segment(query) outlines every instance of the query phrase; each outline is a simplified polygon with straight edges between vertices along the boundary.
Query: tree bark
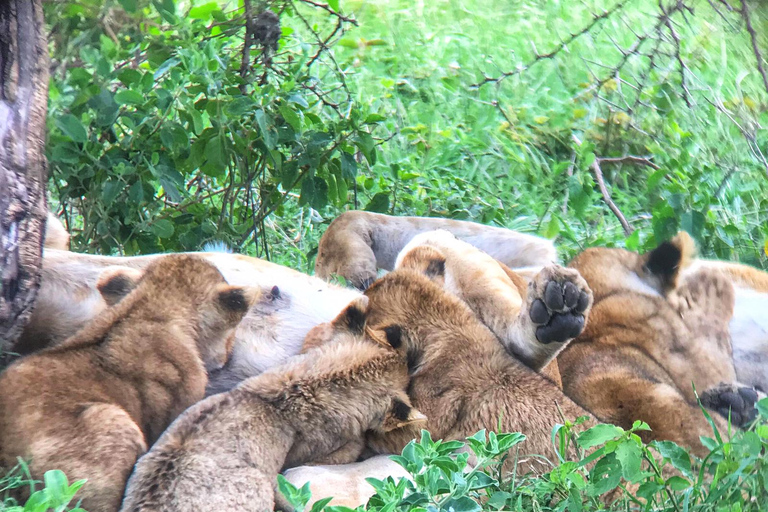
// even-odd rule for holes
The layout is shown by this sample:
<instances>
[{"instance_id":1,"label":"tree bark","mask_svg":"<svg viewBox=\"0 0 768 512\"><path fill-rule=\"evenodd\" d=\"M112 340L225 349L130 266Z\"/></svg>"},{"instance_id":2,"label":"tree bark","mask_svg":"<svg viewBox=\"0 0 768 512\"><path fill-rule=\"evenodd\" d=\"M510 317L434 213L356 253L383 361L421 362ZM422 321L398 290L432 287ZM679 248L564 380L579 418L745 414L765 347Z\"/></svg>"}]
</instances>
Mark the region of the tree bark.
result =
<instances>
[{"instance_id":1,"label":"tree bark","mask_svg":"<svg viewBox=\"0 0 768 512\"><path fill-rule=\"evenodd\" d=\"M44 230L47 208L46 202L47 164L44 152L48 88L48 53L41 0L0 0L0 353L10 350L29 319L39 286Z\"/></svg>"}]
</instances>

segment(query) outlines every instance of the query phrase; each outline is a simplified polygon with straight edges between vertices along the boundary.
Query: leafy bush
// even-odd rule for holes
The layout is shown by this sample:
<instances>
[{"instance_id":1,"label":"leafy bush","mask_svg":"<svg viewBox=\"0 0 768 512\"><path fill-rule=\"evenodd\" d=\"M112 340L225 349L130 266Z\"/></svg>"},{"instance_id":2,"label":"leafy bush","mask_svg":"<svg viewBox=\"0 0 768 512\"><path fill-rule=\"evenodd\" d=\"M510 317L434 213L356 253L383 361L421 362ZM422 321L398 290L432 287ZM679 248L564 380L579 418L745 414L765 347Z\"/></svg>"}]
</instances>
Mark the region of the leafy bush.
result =
<instances>
[{"instance_id":1,"label":"leafy bush","mask_svg":"<svg viewBox=\"0 0 768 512\"><path fill-rule=\"evenodd\" d=\"M649 0L622 2L595 0L576 5L554 2L453 1L315 2L280 0L263 4L279 16L280 37L276 51L251 38L250 65L241 70L245 28L243 1L88 0L45 3L54 65L49 116L52 195L73 229L77 250L130 253L199 248L203 242L219 238L244 251L305 269L324 225L342 209L363 208L397 214L434 215L492 223L556 238L566 257L590 244L647 248L680 228L691 232L706 254L766 266L765 243L768 238L768 198L762 154L767 154L768 96L760 80L748 34L706 5L690 16L679 1L669 16L679 42L676 46L665 24L655 31L663 4ZM628 237L604 202L591 165L601 161L607 190L636 231ZM653 164L603 160L636 154ZM754 27L765 26L765 10L752 9ZM474 85L503 72L511 73L499 84ZM682 87L677 54L686 65L687 95ZM361 25L353 28L349 11L356 13ZM253 26L261 18L252 6ZM535 59L560 48L552 58Z\"/></svg>"},{"instance_id":2,"label":"leafy bush","mask_svg":"<svg viewBox=\"0 0 768 512\"><path fill-rule=\"evenodd\" d=\"M31 479L25 464L21 461L18 465L0 478L0 511L9 512L46 512L50 510L57 512L86 512L77 506L71 509L70 505L79 489L85 484L85 479L70 484L62 470L48 470L44 475L44 488L35 491L38 482ZM29 487L30 493L29 497L23 505L19 505L14 498L8 496L12 490Z\"/></svg>"},{"instance_id":3,"label":"leafy bush","mask_svg":"<svg viewBox=\"0 0 768 512\"><path fill-rule=\"evenodd\" d=\"M226 11L216 2L182 8L173 1L91 0L47 4L46 18L52 22L52 49L57 65L51 85L49 158L54 192L66 215L78 247L106 252L146 253L161 250L198 250L205 241L217 239L239 247L252 240L257 247L267 247L261 238L266 218L273 213L282 216L286 200L299 190L298 204L320 209L329 203L344 206L358 169L357 151L369 162L376 162L376 144L368 130L378 121L346 98L343 72L322 65L309 66L326 52L323 30L310 24L303 13L309 3L278 1L262 12L254 12L247 23L241 10ZM327 7L327 17L346 25L345 18ZM245 37L250 42L242 54Z\"/></svg>"},{"instance_id":4,"label":"leafy bush","mask_svg":"<svg viewBox=\"0 0 768 512\"><path fill-rule=\"evenodd\" d=\"M377 492L361 510L381 512L409 511L430 512L444 511L471 512L504 510L570 512L605 510L730 512L763 511L768 507L768 465L764 462L768 447L768 398L758 403L759 419L750 430L735 432L729 441L714 429L715 437L702 439L711 453L701 461L673 442L657 440L645 445L638 434L649 427L640 421L627 431L613 425L601 424L580 433L574 433L572 422L553 428L552 439L560 457L559 461L550 461L552 469L542 475L530 474L519 476L501 474L501 467L507 457L522 458L525 436L518 433L499 434L482 431L467 439L467 443L434 441L427 431L422 431L421 439L408 444L401 455L391 457L411 474L412 480L368 480ZM303 511L310 497L308 484L299 490L279 476L279 488L297 511ZM321 500L310 511L351 512L347 507L327 506L328 500ZM466 444L478 461L475 466L468 465L469 452L460 451ZM567 454L572 443L579 449L579 458L570 460Z\"/></svg>"}]
</instances>

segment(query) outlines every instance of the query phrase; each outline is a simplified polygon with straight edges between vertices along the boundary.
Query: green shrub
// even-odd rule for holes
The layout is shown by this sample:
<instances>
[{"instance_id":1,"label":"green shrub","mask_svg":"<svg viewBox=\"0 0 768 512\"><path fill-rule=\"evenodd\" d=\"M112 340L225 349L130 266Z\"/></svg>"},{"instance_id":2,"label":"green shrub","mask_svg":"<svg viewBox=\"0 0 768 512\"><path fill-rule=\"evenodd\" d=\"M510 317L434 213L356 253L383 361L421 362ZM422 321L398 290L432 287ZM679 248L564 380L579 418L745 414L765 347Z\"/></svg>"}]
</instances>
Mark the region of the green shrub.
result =
<instances>
[{"instance_id":1,"label":"green shrub","mask_svg":"<svg viewBox=\"0 0 768 512\"><path fill-rule=\"evenodd\" d=\"M76 504L73 509L70 505L75 498L77 491L85 484L86 480L80 480L70 484L62 470L48 470L44 475L43 489L35 490L40 482L32 480L29 475L26 464L21 461L18 465L0 478L0 511L7 512L46 512L50 510L57 512L86 512ZM14 498L8 496L11 490L29 487L30 496L23 505L19 505Z\"/></svg>"},{"instance_id":2,"label":"green shrub","mask_svg":"<svg viewBox=\"0 0 768 512\"><path fill-rule=\"evenodd\" d=\"M638 434L649 427L640 421L627 431L612 425L600 424L576 435L570 422L553 428L552 439L560 457L545 474L503 475L500 468L508 457L521 458L525 448L524 435L481 431L464 442L434 441L427 431L422 431L421 439L408 444L401 455L391 457L410 473L413 481L368 479L377 492L361 510L380 512L435 512L439 511L470 512L508 510L546 512L571 512L603 510L657 512L665 511L730 512L764 511L768 505L768 469L765 458L768 447L768 398L758 403L759 419L750 430L734 432L729 441L714 429L714 438L702 438L711 453L700 461L675 443L667 441L642 442ZM279 488L298 512L304 510L310 496L308 484L299 490L279 476ZM310 512L350 512L346 507L326 506L328 499L315 503ZM456 452L467 445L479 462L473 467L467 466L468 452ZM580 456L573 461L565 455L574 444Z\"/></svg>"}]
</instances>

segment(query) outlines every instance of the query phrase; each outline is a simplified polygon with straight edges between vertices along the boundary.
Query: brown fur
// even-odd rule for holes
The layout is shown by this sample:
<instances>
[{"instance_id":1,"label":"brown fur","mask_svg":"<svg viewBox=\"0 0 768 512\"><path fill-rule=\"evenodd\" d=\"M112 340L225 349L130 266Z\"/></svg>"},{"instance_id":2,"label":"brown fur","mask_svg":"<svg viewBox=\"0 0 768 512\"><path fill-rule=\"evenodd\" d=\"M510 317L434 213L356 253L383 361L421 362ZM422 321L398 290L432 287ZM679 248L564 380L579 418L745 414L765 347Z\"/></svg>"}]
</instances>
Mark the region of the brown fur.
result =
<instances>
[{"instance_id":1,"label":"brown fur","mask_svg":"<svg viewBox=\"0 0 768 512\"><path fill-rule=\"evenodd\" d=\"M513 268L537 265L546 265L556 262L557 256L552 242L535 236L470 222L436 218L397 217L362 211L349 211L342 214L333 221L320 240L314 273L327 281L334 275L342 276L357 288L364 289L376 278L378 268L392 270L395 266L395 259L408 242L417 234L440 229L447 230L460 239L484 251L494 258Z\"/></svg>"},{"instance_id":2,"label":"brown fur","mask_svg":"<svg viewBox=\"0 0 768 512\"><path fill-rule=\"evenodd\" d=\"M365 430L385 430L423 419L412 407L407 396L408 374L404 359L390 347L383 347L364 338L364 317L365 299L354 301L334 322L334 328L339 335L336 340L290 360L285 364L246 381L230 392L210 397L192 408L176 421L149 453L140 460L127 488L123 511L195 510L204 511L273 510L276 476L280 470L313 461L341 464L354 461L362 452Z\"/></svg>"},{"instance_id":3,"label":"brown fur","mask_svg":"<svg viewBox=\"0 0 768 512\"><path fill-rule=\"evenodd\" d=\"M452 294L464 301L477 316L497 337L509 353L537 372L554 359L558 352L583 330L592 300L589 288L577 271L554 265L547 266L534 275L529 284L502 263L498 262L484 252L461 240L443 229L416 235L403 249L396 263L396 268L411 268L425 275Z\"/></svg>"},{"instance_id":4,"label":"brown fur","mask_svg":"<svg viewBox=\"0 0 768 512\"><path fill-rule=\"evenodd\" d=\"M595 301L586 330L561 353L558 359L565 393L604 421L628 428L636 420L646 421L653 431L642 434L647 439L670 440L691 448L699 455L707 453L698 437L703 435L712 436L712 432L696 401L692 385L701 393L716 388L722 383L736 383L727 324L733 312L734 293L732 284L718 272L703 271L681 278L680 270L688 264L693 254L693 242L685 233L643 256L620 249L597 248L585 250L569 264L583 275L593 290ZM726 431L725 419L713 414L720 431Z\"/></svg>"},{"instance_id":5,"label":"brown fur","mask_svg":"<svg viewBox=\"0 0 768 512\"><path fill-rule=\"evenodd\" d=\"M563 418L572 419L589 414L569 399L552 383L509 355L491 331L481 323L466 305L421 274L409 269L398 269L375 282L365 293L369 300L368 325L372 330L388 332L391 343L407 356L411 373L410 397L414 405L428 416L427 428L435 438L462 439L482 429L524 432L528 437L523 449L529 453L541 454L555 461L555 455L550 438L551 428ZM418 434L418 430L406 427L384 435L369 436L369 446L379 453L397 453ZM508 460L506 470L512 469L513 457ZM400 342L394 339L399 332Z\"/></svg>"},{"instance_id":6,"label":"brown fur","mask_svg":"<svg viewBox=\"0 0 768 512\"><path fill-rule=\"evenodd\" d=\"M125 483L136 460L183 410L203 398L207 379L206 371L220 367L225 363L231 343L231 333L256 297L256 290L229 286L215 267L197 256L171 255L149 265L138 282L118 270L109 272L99 282L99 288L115 290L117 280L128 294L113 307L106 310L80 331L60 345L23 358L9 367L0 377L0 466L13 467L18 456L29 460L32 476L40 479L46 469L62 469L71 480L85 478L89 482L82 488L83 507L92 512L113 511L119 508Z\"/></svg>"},{"instance_id":7,"label":"brown fur","mask_svg":"<svg viewBox=\"0 0 768 512\"><path fill-rule=\"evenodd\" d=\"M48 212L45 228L45 232L44 247L48 249L69 250L70 235L66 230L62 223L53 213Z\"/></svg>"}]
</instances>

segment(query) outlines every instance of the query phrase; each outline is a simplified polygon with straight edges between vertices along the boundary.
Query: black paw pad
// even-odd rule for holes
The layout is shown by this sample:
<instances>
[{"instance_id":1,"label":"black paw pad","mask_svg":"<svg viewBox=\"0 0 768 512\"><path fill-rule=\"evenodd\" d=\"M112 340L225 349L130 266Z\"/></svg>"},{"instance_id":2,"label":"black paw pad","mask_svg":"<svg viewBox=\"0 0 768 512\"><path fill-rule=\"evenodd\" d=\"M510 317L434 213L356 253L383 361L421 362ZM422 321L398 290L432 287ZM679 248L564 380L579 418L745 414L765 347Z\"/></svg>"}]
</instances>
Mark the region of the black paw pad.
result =
<instances>
[{"instance_id":1,"label":"black paw pad","mask_svg":"<svg viewBox=\"0 0 768 512\"><path fill-rule=\"evenodd\" d=\"M555 311L560 311L564 309L565 301L562 287L556 281L550 281L546 287L544 295L544 300L548 309Z\"/></svg>"},{"instance_id":2,"label":"black paw pad","mask_svg":"<svg viewBox=\"0 0 768 512\"><path fill-rule=\"evenodd\" d=\"M584 316L580 314L567 313L565 314L555 314L551 321L546 325L541 326L536 329L536 336L538 341L545 344L556 342L561 343L578 336L581 332L584 326Z\"/></svg>"},{"instance_id":3,"label":"black paw pad","mask_svg":"<svg viewBox=\"0 0 768 512\"><path fill-rule=\"evenodd\" d=\"M755 405L758 399L757 393L754 389L746 387L737 388L734 386L725 386L711 391L705 392L702 398L702 403L706 406L715 410L725 418L730 418L731 424L739 427L747 425L755 419L757 413Z\"/></svg>"},{"instance_id":4,"label":"black paw pad","mask_svg":"<svg viewBox=\"0 0 768 512\"><path fill-rule=\"evenodd\" d=\"M530 313L530 317L533 322L538 325L542 325L547 323L550 319L550 314L547 308L542 300L536 299L531 306Z\"/></svg>"},{"instance_id":5,"label":"black paw pad","mask_svg":"<svg viewBox=\"0 0 768 512\"><path fill-rule=\"evenodd\" d=\"M572 309L576 307L579 301L580 295L580 291L576 285L571 282L566 282L563 288L565 293L563 293L565 305L568 309Z\"/></svg>"},{"instance_id":6,"label":"black paw pad","mask_svg":"<svg viewBox=\"0 0 768 512\"><path fill-rule=\"evenodd\" d=\"M585 291L581 291L579 297L578 302L576 306L576 312L583 313L588 308L590 304L590 300L589 296Z\"/></svg>"}]
</instances>

